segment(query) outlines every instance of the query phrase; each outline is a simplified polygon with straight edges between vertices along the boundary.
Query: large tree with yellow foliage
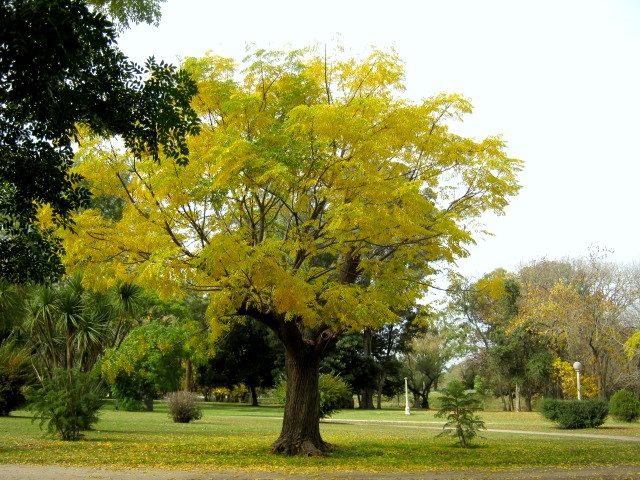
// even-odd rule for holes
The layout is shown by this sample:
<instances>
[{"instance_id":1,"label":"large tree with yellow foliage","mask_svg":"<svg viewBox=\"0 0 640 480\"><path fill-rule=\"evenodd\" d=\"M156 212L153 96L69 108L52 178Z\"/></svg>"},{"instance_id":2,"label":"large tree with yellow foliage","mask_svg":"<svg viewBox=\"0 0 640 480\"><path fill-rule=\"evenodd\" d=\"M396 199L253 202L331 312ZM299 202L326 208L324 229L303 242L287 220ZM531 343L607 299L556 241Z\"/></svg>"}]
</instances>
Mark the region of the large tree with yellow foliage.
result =
<instances>
[{"instance_id":1,"label":"large tree with yellow foliage","mask_svg":"<svg viewBox=\"0 0 640 480\"><path fill-rule=\"evenodd\" d=\"M187 60L184 65L198 81L199 93L193 102L202 122L201 132L190 139L189 165L180 165L171 159L142 161L113 145L86 141L78 156L78 171L90 181L95 195L120 198L123 203L122 214L108 219L97 210L86 210L76 218L78 236L66 237L67 264L102 285L125 279L169 293L192 289L210 292L209 316L220 324L244 315L273 329L286 349L287 395L282 431L272 450L292 454L319 454L328 449L319 432L318 403L318 364L328 345L345 331L376 327L398 320L398 314L424 295L437 264L465 256L480 217L485 211L501 212L518 189L516 174L522 165L505 154L503 141L495 136L478 141L454 134L447 125L472 110L463 96L441 94L418 103L403 99L403 65L395 55L375 51L362 60L327 59L307 50L284 53L256 51L238 67L232 60L213 56Z\"/></svg>"}]
</instances>

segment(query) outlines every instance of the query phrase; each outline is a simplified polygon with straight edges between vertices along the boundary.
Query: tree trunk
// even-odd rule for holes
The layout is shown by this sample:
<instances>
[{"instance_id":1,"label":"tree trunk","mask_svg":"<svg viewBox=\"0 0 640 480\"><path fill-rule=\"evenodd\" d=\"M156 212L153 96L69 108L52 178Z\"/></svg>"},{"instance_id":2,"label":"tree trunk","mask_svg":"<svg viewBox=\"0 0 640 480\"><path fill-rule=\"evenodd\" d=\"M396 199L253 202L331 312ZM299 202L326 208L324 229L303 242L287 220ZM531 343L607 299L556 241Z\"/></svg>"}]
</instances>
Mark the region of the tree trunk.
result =
<instances>
[{"instance_id":1,"label":"tree trunk","mask_svg":"<svg viewBox=\"0 0 640 480\"><path fill-rule=\"evenodd\" d=\"M593 333L592 338L589 342L594 358L594 364L597 382L598 392L598 396L602 399L606 399L607 395L606 376L606 362L602 361L600 349L596 348L593 343Z\"/></svg>"},{"instance_id":2,"label":"tree trunk","mask_svg":"<svg viewBox=\"0 0 640 480\"><path fill-rule=\"evenodd\" d=\"M272 445L272 452L292 455L317 456L328 450L328 446L321 438L319 426L319 394L318 390L319 370L319 358L312 345L305 345L295 325L288 325L282 328L288 330L283 335L283 343L285 343L285 367L287 378L285 408L282 429L279 437Z\"/></svg>"},{"instance_id":3,"label":"tree trunk","mask_svg":"<svg viewBox=\"0 0 640 480\"><path fill-rule=\"evenodd\" d=\"M146 397L144 398L143 399L143 407L145 411L153 411L153 398L151 397Z\"/></svg>"},{"instance_id":4,"label":"tree trunk","mask_svg":"<svg viewBox=\"0 0 640 480\"><path fill-rule=\"evenodd\" d=\"M73 369L73 335L69 332L66 337L65 350L66 355L65 356L65 369L69 372ZM69 376L70 379L70 373Z\"/></svg>"},{"instance_id":5,"label":"tree trunk","mask_svg":"<svg viewBox=\"0 0 640 480\"><path fill-rule=\"evenodd\" d=\"M426 409L430 409L429 398L430 389L425 389L422 394L421 408Z\"/></svg>"},{"instance_id":6,"label":"tree trunk","mask_svg":"<svg viewBox=\"0 0 640 480\"><path fill-rule=\"evenodd\" d=\"M532 394L528 393L526 394L525 395L525 407L526 411L531 412L532 410Z\"/></svg>"},{"instance_id":7,"label":"tree trunk","mask_svg":"<svg viewBox=\"0 0 640 480\"><path fill-rule=\"evenodd\" d=\"M366 409L370 410L374 409L373 400L374 393L373 388L369 387L365 387L362 391L362 401L359 405L359 409ZM366 359L370 359L372 355L371 354L372 332L371 329L365 329L363 333L363 354Z\"/></svg>"},{"instance_id":8,"label":"tree trunk","mask_svg":"<svg viewBox=\"0 0 640 480\"><path fill-rule=\"evenodd\" d=\"M254 385L250 385L249 387L250 389L252 402L252 406L259 406L258 399L257 390L255 386Z\"/></svg>"},{"instance_id":9,"label":"tree trunk","mask_svg":"<svg viewBox=\"0 0 640 480\"><path fill-rule=\"evenodd\" d=\"M382 379L379 379L378 386L376 394L377 399L377 403L376 407L377 409L381 409L382 399L382 390L384 386L384 378L380 378Z\"/></svg>"},{"instance_id":10,"label":"tree trunk","mask_svg":"<svg viewBox=\"0 0 640 480\"><path fill-rule=\"evenodd\" d=\"M420 394L415 392L411 392L413 393L413 407L417 409L420 408L421 401L420 396Z\"/></svg>"},{"instance_id":11,"label":"tree trunk","mask_svg":"<svg viewBox=\"0 0 640 480\"><path fill-rule=\"evenodd\" d=\"M521 411L520 402L520 388L518 383L516 383L515 386L515 410L516 412L520 412Z\"/></svg>"},{"instance_id":12,"label":"tree trunk","mask_svg":"<svg viewBox=\"0 0 640 480\"><path fill-rule=\"evenodd\" d=\"M184 390L186 391L190 391L192 390L192 386L193 380L192 382L193 372L193 366L191 360L187 359L186 361Z\"/></svg>"},{"instance_id":13,"label":"tree trunk","mask_svg":"<svg viewBox=\"0 0 640 480\"><path fill-rule=\"evenodd\" d=\"M362 389L361 402L359 405L360 410L361 409L365 409L370 410L374 409L373 400L373 390L369 388Z\"/></svg>"}]
</instances>

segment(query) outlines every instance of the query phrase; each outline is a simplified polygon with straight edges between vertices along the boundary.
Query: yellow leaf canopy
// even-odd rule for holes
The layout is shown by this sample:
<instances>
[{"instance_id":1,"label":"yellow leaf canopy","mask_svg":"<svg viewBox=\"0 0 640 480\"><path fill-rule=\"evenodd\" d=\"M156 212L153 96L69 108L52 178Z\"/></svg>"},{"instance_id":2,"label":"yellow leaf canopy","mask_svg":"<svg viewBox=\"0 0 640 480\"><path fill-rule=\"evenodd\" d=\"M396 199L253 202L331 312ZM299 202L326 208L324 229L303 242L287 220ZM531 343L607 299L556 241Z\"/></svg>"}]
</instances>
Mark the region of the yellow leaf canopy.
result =
<instances>
[{"instance_id":1,"label":"yellow leaf canopy","mask_svg":"<svg viewBox=\"0 0 640 480\"><path fill-rule=\"evenodd\" d=\"M184 65L198 81L200 91L192 103L202 119L201 133L190 139L189 165L179 166L168 159L139 161L115 144L86 142L78 155L77 171L90 181L95 195L116 196L125 205L119 218L108 218L93 208L76 216L77 235L66 234L67 265L84 270L96 283L107 284L123 278L172 294L188 288L210 291L212 316L252 312L296 321L301 328L336 331L373 327L395 320L395 312L423 295L437 262L450 262L466 254L465 246L472 242L473 222L486 211L501 212L519 188L516 177L522 163L507 156L501 138L493 137L478 141L453 134L447 124L471 111L470 103L460 95L441 94L417 104L402 98L403 65L395 55L376 51L361 60L326 59L310 50L283 52L256 51L238 67L232 60L213 56L186 60Z\"/></svg>"}]
</instances>

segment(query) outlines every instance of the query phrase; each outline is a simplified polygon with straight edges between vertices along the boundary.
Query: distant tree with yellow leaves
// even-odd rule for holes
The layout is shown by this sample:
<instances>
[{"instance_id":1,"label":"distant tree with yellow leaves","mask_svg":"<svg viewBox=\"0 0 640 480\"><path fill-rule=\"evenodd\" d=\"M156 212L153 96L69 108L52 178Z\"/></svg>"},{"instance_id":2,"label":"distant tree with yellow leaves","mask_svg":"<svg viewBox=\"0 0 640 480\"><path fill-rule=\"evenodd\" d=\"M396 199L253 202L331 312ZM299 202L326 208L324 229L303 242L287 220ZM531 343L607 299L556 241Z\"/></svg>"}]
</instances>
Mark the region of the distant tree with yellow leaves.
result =
<instances>
[{"instance_id":1,"label":"distant tree with yellow leaves","mask_svg":"<svg viewBox=\"0 0 640 480\"><path fill-rule=\"evenodd\" d=\"M637 363L625 355L624 343L629 345L638 326L636 309L640 300L640 277L636 268L607 262L603 252L594 250L586 258L562 261L540 261L523 268L520 272L524 288L517 324L527 325L550 338L558 355L571 362L578 360L583 363L588 374L594 375L598 396L607 397L618 388L640 388L640 370Z\"/></svg>"},{"instance_id":2,"label":"distant tree with yellow leaves","mask_svg":"<svg viewBox=\"0 0 640 480\"><path fill-rule=\"evenodd\" d=\"M553 379L560 387L563 397L567 399L572 399L577 398L577 375L571 363L558 358L555 358L552 365L553 371ZM593 375L583 374L581 377L581 396L585 398L596 398L598 395L598 385L597 378Z\"/></svg>"}]
</instances>

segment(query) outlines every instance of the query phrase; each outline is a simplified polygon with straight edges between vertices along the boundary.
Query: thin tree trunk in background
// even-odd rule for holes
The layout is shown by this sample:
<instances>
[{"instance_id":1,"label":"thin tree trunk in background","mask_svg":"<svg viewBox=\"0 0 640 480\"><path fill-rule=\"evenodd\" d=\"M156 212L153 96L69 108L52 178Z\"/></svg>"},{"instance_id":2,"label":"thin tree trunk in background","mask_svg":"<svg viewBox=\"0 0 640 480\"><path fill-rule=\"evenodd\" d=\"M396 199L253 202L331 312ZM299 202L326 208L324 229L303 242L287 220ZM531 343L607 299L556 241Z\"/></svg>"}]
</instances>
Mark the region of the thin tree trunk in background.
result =
<instances>
[{"instance_id":1,"label":"thin tree trunk in background","mask_svg":"<svg viewBox=\"0 0 640 480\"><path fill-rule=\"evenodd\" d=\"M186 361L184 390L187 391L191 391L192 387L193 367L192 363L188 358Z\"/></svg>"},{"instance_id":2,"label":"thin tree trunk in background","mask_svg":"<svg viewBox=\"0 0 640 480\"><path fill-rule=\"evenodd\" d=\"M423 391L422 395L421 408L425 409L429 409L430 407L429 400L430 388L425 388Z\"/></svg>"},{"instance_id":3,"label":"thin tree trunk in background","mask_svg":"<svg viewBox=\"0 0 640 480\"><path fill-rule=\"evenodd\" d=\"M532 410L532 396L530 393L526 393L528 394L525 394L525 407L526 411L531 412Z\"/></svg>"},{"instance_id":4,"label":"thin tree trunk in background","mask_svg":"<svg viewBox=\"0 0 640 480\"><path fill-rule=\"evenodd\" d=\"M378 383L377 394L377 409L381 409L382 397L382 391L384 384L384 379L380 378Z\"/></svg>"},{"instance_id":5,"label":"thin tree trunk in background","mask_svg":"<svg viewBox=\"0 0 640 480\"><path fill-rule=\"evenodd\" d=\"M359 409L374 409L373 400L373 395L374 393L372 387L365 387L362 392L362 401L359 405ZM366 359L370 359L371 357L372 330L367 328L363 333L363 354Z\"/></svg>"},{"instance_id":6,"label":"thin tree trunk in background","mask_svg":"<svg viewBox=\"0 0 640 480\"><path fill-rule=\"evenodd\" d=\"M520 412L521 411L520 404L520 388L518 383L516 383L515 386L515 410L516 412Z\"/></svg>"},{"instance_id":7,"label":"thin tree trunk in background","mask_svg":"<svg viewBox=\"0 0 640 480\"><path fill-rule=\"evenodd\" d=\"M71 333L68 333L66 340L66 350L65 365L68 375L68 379L71 383L72 376L71 371L73 367L72 351L73 347L73 337Z\"/></svg>"},{"instance_id":8,"label":"thin tree trunk in background","mask_svg":"<svg viewBox=\"0 0 640 480\"><path fill-rule=\"evenodd\" d=\"M153 402L153 398L151 397L147 397L143 398L143 406L144 410L149 412L153 411L154 407Z\"/></svg>"},{"instance_id":9,"label":"thin tree trunk in background","mask_svg":"<svg viewBox=\"0 0 640 480\"><path fill-rule=\"evenodd\" d=\"M249 387L250 389L252 404L252 406L259 406L258 400L257 389L254 385L250 385Z\"/></svg>"}]
</instances>

